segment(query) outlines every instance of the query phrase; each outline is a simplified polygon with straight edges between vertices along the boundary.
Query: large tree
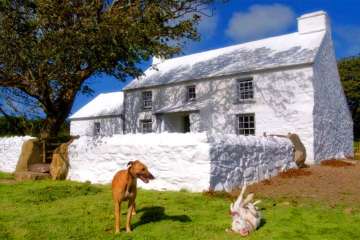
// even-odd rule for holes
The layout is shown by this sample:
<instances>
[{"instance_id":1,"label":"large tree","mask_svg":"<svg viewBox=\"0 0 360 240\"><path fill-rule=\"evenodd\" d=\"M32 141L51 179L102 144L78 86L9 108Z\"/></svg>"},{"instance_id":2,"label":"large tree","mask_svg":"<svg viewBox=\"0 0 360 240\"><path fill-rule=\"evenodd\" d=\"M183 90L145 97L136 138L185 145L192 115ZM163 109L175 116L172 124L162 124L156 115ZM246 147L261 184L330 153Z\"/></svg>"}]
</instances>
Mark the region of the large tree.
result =
<instances>
[{"instance_id":1,"label":"large tree","mask_svg":"<svg viewBox=\"0 0 360 240\"><path fill-rule=\"evenodd\" d=\"M183 41L187 39L196 40L199 36L196 29L196 25L201 17L201 12L211 4L212 0L117 0L112 1L96 0L1 0L0 4L0 86L19 91L36 100L46 115L43 130L49 136L56 135L60 127L70 112L76 95L79 91L86 92L92 91L90 87L83 82L94 74L105 73L114 76L120 80L138 76L143 72L137 66L138 62L146 61L152 56L169 57L180 52Z\"/></svg>"},{"instance_id":2,"label":"large tree","mask_svg":"<svg viewBox=\"0 0 360 240\"><path fill-rule=\"evenodd\" d=\"M360 54L359 56L355 56L342 59L338 62L338 66L341 80L347 100L349 108L351 112L354 123L354 132L355 138L360 139Z\"/></svg>"}]
</instances>

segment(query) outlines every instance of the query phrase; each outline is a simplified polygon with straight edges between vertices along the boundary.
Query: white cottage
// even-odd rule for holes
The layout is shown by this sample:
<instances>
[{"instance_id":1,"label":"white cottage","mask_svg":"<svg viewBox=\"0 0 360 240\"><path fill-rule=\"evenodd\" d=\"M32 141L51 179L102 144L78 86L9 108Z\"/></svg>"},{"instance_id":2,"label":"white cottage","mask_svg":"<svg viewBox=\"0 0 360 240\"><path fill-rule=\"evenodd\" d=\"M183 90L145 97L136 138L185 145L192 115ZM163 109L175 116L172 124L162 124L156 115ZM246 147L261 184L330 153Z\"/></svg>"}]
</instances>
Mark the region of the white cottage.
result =
<instances>
[{"instance_id":1,"label":"white cottage","mask_svg":"<svg viewBox=\"0 0 360 240\"><path fill-rule=\"evenodd\" d=\"M74 136L76 135L83 136L110 136L114 134L123 134L123 126L124 122L123 111L123 92L111 92L113 93L100 94L95 98L79 110L69 117L70 121L70 134Z\"/></svg>"},{"instance_id":2,"label":"white cottage","mask_svg":"<svg viewBox=\"0 0 360 240\"><path fill-rule=\"evenodd\" d=\"M153 67L146 70L144 76L134 80L124 89L125 133L170 132L194 132L205 131L209 133L219 133L262 136L264 132L271 134L286 134L290 132L298 134L306 147L309 164L325 159L352 155L353 125L339 78L328 16L325 12L320 11L304 15L298 18L298 32L199 53L171 59L153 61Z\"/></svg>"}]
</instances>

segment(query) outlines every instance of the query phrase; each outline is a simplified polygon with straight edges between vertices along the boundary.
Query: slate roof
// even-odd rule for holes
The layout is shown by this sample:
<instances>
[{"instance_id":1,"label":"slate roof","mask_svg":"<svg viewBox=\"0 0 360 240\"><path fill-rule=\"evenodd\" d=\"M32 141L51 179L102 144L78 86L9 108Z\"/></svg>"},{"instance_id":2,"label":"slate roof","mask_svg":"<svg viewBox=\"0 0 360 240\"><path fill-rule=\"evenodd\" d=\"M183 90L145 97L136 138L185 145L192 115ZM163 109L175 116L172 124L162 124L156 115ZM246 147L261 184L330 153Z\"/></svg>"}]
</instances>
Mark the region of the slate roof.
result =
<instances>
[{"instance_id":1,"label":"slate roof","mask_svg":"<svg viewBox=\"0 0 360 240\"><path fill-rule=\"evenodd\" d=\"M230 75L244 72L290 66L314 62L315 57L325 35L325 30L316 32L301 34L297 32L293 33L245 43L223 48L203 52L161 61L160 63L155 64L144 72L144 75L134 80L127 85L124 90L155 86L191 80L203 79L205 78Z\"/></svg>"},{"instance_id":2,"label":"slate roof","mask_svg":"<svg viewBox=\"0 0 360 240\"><path fill-rule=\"evenodd\" d=\"M98 117L111 116L118 115L122 114L123 110L123 92L114 92L110 93L106 93L100 94L68 118L71 120Z\"/></svg>"}]
</instances>

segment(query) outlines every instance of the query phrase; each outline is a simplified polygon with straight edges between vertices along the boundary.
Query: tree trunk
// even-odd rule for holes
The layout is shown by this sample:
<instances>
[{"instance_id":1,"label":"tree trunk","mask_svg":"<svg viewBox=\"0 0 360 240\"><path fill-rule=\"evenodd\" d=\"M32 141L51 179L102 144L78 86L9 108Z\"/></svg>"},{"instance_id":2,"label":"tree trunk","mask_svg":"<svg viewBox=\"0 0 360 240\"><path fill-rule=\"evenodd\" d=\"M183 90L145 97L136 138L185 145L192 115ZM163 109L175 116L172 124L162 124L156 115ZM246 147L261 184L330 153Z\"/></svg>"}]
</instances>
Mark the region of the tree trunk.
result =
<instances>
[{"instance_id":1,"label":"tree trunk","mask_svg":"<svg viewBox=\"0 0 360 240\"><path fill-rule=\"evenodd\" d=\"M71 110L71 104L70 104L65 107L62 107L56 108L57 110L49 112L46 113L46 118L44 122L43 128L41 130L40 134L40 138L43 139L56 138L61 129L62 126Z\"/></svg>"}]
</instances>

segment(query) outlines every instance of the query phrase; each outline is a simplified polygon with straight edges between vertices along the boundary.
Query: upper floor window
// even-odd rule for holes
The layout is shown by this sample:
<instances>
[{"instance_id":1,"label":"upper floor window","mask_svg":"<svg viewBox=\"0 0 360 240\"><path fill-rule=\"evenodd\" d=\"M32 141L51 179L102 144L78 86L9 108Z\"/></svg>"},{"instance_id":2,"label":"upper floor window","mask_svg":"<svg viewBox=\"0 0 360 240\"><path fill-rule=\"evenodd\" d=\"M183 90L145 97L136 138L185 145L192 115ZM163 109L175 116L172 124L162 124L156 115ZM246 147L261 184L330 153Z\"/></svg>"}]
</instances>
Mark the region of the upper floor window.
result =
<instances>
[{"instance_id":1,"label":"upper floor window","mask_svg":"<svg viewBox=\"0 0 360 240\"><path fill-rule=\"evenodd\" d=\"M237 97L239 102L247 100L252 100L254 97L253 80L252 78L249 78L245 79L241 79L237 80Z\"/></svg>"},{"instance_id":2,"label":"upper floor window","mask_svg":"<svg viewBox=\"0 0 360 240\"><path fill-rule=\"evenodd\" d=\"M95 122L94 125L94 136L96 136L100 135L100 133L101 127L100 122Z\"/></svg>"},{"instance_id":3,"label":"upper floor window","mask_svg":"<svg viewBox=\"0 0 360 240\"><path fill-rule=\"evenodd\" d=\"M144 133L151 133L152 131L152 120L150 119L144 119L146 120L141 120L140 122L141 132Z\"/></svg>"},{"instance_id":4,"label":"upper floor window","mask_svg":"<svg viewBox=\"0 0 360 240\"><path fill-rule=\"evenodd\" d=\"M152 107L152 91L144 91L143 93L142 91L143 103L143 108L146 109L151 109Z\"/></svg>"},{"instance_id":5,"label":"upper floor window","mask_svg":"<svg viewBox=\"0 0 360 240\"><path fill-rule=\"evenodd\" d=\"M253 113L249 114L241 114L237 115L237 122L236 131L238 135L255 135L255 114Z\"/></svg>"},{"instance_id":6,"label":"upper floor window","mask_svg":"<svg viewBox=\"0 0 360 240\"><path fill-rule=\"evenodd\" d=\"M187 101L194 101L196 98L196 86L194 85L190 85L192 86L188 86L187 89Z\"/></svg>"}]
</instances>

